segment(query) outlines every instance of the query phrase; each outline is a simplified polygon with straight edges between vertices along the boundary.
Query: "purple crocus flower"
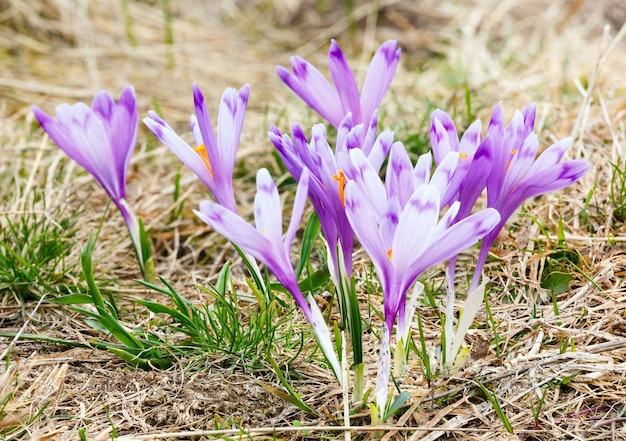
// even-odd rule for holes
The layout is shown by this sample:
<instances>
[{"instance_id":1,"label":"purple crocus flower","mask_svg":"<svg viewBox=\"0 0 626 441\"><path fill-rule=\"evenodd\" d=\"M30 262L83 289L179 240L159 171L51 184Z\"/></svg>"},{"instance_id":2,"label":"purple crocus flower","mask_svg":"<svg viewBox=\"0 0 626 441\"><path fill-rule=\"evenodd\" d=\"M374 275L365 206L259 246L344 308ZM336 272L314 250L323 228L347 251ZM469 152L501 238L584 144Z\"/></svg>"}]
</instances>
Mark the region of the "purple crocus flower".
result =
<instances>
[{"instance_id":1,"label":"purple crocus flower","mask_svg":"<svg viewBox=\"0 0 626 441\"><path fill-rule=\"evenodd\" d=\"M569 186L583 176L591 166L587 161L579 160L560 161L572 142L572 138L566 138L556 142L537 157L539 143L537 136L533 131L535 116L535 106L531 104L521 111L516 111L510 124L504 128L502 109L498 104L492 116L487 133L493 143L493 165L486 181L488 207L498 210L501 217L500 221L490 233L484 238L470 288L470 293L478 286L480 275L487 258L489 250L503 226L525 200Z\"/></svg>"},{"instance_id":2,"label":"purple crocus flower","mask_svg":"<svg viewBox=\"0 0 626 441\"><path fill-rule=\"evenodd\" d=\"M293 206L292 216L284 240L282 230L282 208L277 188L267 169L260 169L257 174L257 192L254 203L255 228L234 212L219 204L211 201L204 201L200 203L199 211L195 211L197 216L229 240L264 264L290 293L315 331L319 343L337 378L341 384L341 372L339 363L332 344L329 331L312 296L305 298L299 287L296 275L290 259L291 246L305 207L309 183L309 172L304 170L300 178Z\"/></svg>"},{"instance_id":3,"label":"purple crocus flower","mask_svg":"<svg viewBox=\"0 0 626 441\"><path fill-rule=\"evenodd\" d=\"M226 89L222 97L218 117L217 138L214 132L208 110L203 96L198 85L193 83L193 91L196 114L191 116L191 128L196 146L192 147L182 140L168 124L153 112L149 112L150 117L143 120L152 133L177 156L188 167L193 171L210 190L218 202L233 212L237 211L232 182L234 166L249 94L249 86L245 85L238 92L232 88Z\"/></svg>"},{"instance_id":4,"label":"purple crocus flower","mask_svg":"<svg viewBox=\"0 0 626 441\"><path fill-rule=\"evenodd\" d=\"M329 249L329 264L334 282L338 285L341 276L349 278L352 273L353 232L345 213L344 189L347 177L339 166L337 156L354 148L361 148L368 156L368 160L375 170L379 170L392 145L393 133L385 130L377 139L367 138L361 143L360 138L363 126L359 124L354 126L349 113L341 123L338 130L336 152L332 149L326 140L326 131L324 125L318 124L313 127L310 142L308 141L303 129L298 123L294 123L292 130L293 141L288 135L284 135L273 125L268 135L281 157L285 166L293 177L298 181L304 169L310 172L309 197L320 220L321 227ZM376 127L376 114L374 114L369 127ZM341 261L337 253L338 245L342 254Z\"/></svg>"},{"instance_id":5,"label":"purple crocus flower","mask_svg":"<svg viewBox=\"0 0 626 441\"><path fill-rule=\"evenodd\" d=\"M108 92L103 90L97 93L93 100L91 107L82 102L71 105L63 104L56 107L56 119L34 105L33 111L38 122L51 138L64 152L92 175L100 184L120 211L127 225L139 261L145 276L149 257L143 255L141 243L139 223L126 200L126 184L127 172L136 142L138 119L138 114L134 90L131 86L126 86L123 90L117 104Z\"/></svg>"},{"instance_id":6,"label":"purple crocus flower","mask_svg":"<svg viewBox=\"0 0 626 441\"><path fill-rule=\"evenodd\" d=\"M368 123L389 87L396 70L401 52L395 40L389 40L382 44L375 54L367 71L360 94L354 75L336 41L332 40L329 50L329 68L334 88L314 66L299 56L292 56L291 61L292 73L287 69L281 66L277 66L276 70L281 79L314 110L337 129L346 114L351 113L355 124Z\"/></svg>"},{"instance_id":7,"label":"purple crocus flower","mask_svg":"<svg viewBox=\"0 0 626 441\"><path fill-rule=\"evenodd\" d=\"M457 194L453 196L453 200L460 200L460 209L456 219L459 220L470 214L479 196L485 188L488 175L492 165L492 139L488 136L483 139L481 123L478 119L467 129L460 140L451 117L442 110L436 109L431 116L430 140L436 163L438 167L445 156L455 151L459 157L459 163L454 174L451 178L450 187L457 190Z\"/></svg>"},{"instance_id":8,"label":"purple crocus flower","mask_svg":"<svg viewBox=\"0 0 626 441\"><path fill-rule=\"evenodd\" d=\"M419 184L403 206L403 197L388 191L375 170L369 165L361 151L351 150L350 155L356 175L346 185L345 191L347 216L358 239L372 261L383 289L385 326L382 334L376 394L376 402L379 414L383 412L387 401L390 360L389 340L397 317L399 334L403 334L406 326L406 301L407 291L419 275L428 268L458 254L485 236L499 222L499 216L495 209L487 209L476 213L453 225L460 203L454 202L440 221L442 188L430 183ZM390 188L400 189L394 185L407 180L394 178ZM417 170L416 176L423 176L422 163Z\"/></svg>"}]
</instances>

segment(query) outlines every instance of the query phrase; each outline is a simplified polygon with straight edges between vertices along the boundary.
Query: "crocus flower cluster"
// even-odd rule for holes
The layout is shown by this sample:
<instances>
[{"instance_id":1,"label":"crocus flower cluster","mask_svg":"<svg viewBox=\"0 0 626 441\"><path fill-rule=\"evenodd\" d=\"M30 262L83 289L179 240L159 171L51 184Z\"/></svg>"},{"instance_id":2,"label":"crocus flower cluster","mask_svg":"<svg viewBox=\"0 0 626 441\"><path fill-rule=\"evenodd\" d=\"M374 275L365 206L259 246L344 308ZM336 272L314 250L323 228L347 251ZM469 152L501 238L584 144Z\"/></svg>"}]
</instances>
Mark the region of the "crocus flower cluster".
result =
<instances>
[{"instance_id":1,"label":"crocus flower cluster","mask_svg":"<svg viewBox=\"0 0 626 441\"><path fill-rule=\"evenodd\" d=\"M309 133L296 121L289 135L272 125L268 135L285 165L298 184L288 229L283 236L282 207L276 185L266 168L258 171L254 204L255 228L239 215L233 185L233 171L249 95L249 86L225 91L221 100L216 136L203 95L195 83L193 87L195 114L190 118L194 146L188 144L154 111L144 121L149 130L190 168L210 190L214 200L201 202L195 215L265 266L291 295L315 333L320 346L338 381L342 383L342 369L328 328L312 295L302 293L291 259L291 248L308 198L316 212L327 249L329 273L339 293L342 316L351 332L356 390L363 379L363 357L361 351L361 320L353 280L352 255L356 238L372 262L383 292L384 309L372 419L379 422L388 408L392 336L396 336L395 367L403 365L415 306L424 286L417 280L428 268L449 260L442 368L450 372L464 336L481 304L485 281L480 284L488 252L505 223L526 199L571 185L590 168L586 161L561 161L572 140L560 140L537 157L539 142L534 132L535 108L533 104L516 113L508 126L498 105L484 134L479 120L470 126L459 140L452 118L440 109L431 115L430 139L434 151L421 156L413 165L403 144L394 140L394 133L385 129L378 134L378 109L399 64L400 50L395 41L387 41L375 52L360 92L353 72L336 41L331 42L328 58L332 86L312 64L297 56L290 59L293 73L283 67L276 67L279 77L315 111L337 130L333 149L323 124L314 125ZM140 228L125 199L126 172L136 140L137 114L133 89L126 87L117 105L105 91L97 95L91 108L83 104L57 106L57 120L35 107L36 118L57 144L99 181L125 218L143 271L147 265ZM454 278L457 255L482 240L463 315L454 333ZM486 189L487 206L479 210L476 202ZM379 172L387 160L384 180Z\"/></svg>"},{"instance_id":2,"label":"crocus flower cluster","mask_svg":"<svg viewBox=\"0 0 626 441\"><path fill-rule=\"evenodd\" d=\"M445 368L449 370L453 365L462 340L482 301L484 285L480 284L481 275L490 249L499 233L512 215L527 199L569 186L586 173L590 166L588 162L581 160L560 161L572 141L569 137L558 141L537 157L539 145L537 135L533 132L536 111L535 104L530 104L521 111L516 111L510 124L505 127L501 106L497 106L493 113L485 137L481 139L480 122L474 123L465 133L459 142L456 130L450 116L440 110L434 112L431 119L431 141L437 163L441 162L444 155L452 151L459 152L463 166L459 168L461 185L457 197L462 207L455 221L463 220L471 211L479 195L486 189L487 195L487 206L496 210L500 215L500 220L484 238L470 285L464 309L463 320L459 324L455 337L451 338L452 325L451 321L454 296L454 276L456 261L452 258L448 271L448 293L445 330L447 335L445 354ZM480 170L480 173L471 173L470 170Z\"/></svg>"}]
</instances>

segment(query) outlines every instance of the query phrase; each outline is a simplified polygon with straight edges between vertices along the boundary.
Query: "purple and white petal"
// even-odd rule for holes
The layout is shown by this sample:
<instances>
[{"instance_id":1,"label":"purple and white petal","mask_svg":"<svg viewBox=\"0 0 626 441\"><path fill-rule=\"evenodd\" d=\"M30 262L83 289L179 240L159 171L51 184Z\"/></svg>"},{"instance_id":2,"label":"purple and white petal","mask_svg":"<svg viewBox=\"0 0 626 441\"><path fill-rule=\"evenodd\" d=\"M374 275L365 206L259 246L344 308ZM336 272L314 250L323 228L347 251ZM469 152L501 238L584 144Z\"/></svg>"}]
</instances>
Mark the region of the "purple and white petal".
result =
<instances>
[{"instance_id":1,"label":"purple and white petal","mask_svg":"<svg viewBox=\"0 0 626 441\"><path fill-rule=\"evenodd\" d=\"M277 188L268 170L262 167L257 173L256 182L257 192L254 201L254 213L256 228L260 232L273 243L282 243L282 207Z\"/></svg>"},{"instance_id":2,"label":"purple and white petal","mask_svg":"<svg viewBox=\"0 0 626 441\"><path fill-rule=\"evenodd\" d=\"M372 114L379 107L383 97L386 93L390 86L396 71L401 53L396 40L388 40L382 44L375 54L370 64L363 83L360 100L361 113L362 121L369 122Z\"/></svg>"},{"instance_id":3,"label":"purple and white petal","mask_svg":"<svg viewBox=\"0 0 626 441\"><path fill-rule=\"evenodd\" d=\"M341 102L343 114L351 113L356 121L361 121L361 113L359 91L355 79L354 74L350 68L339 46L335 40L332 39L328 54L330 74Z\"/></svg>"}]
</instances>

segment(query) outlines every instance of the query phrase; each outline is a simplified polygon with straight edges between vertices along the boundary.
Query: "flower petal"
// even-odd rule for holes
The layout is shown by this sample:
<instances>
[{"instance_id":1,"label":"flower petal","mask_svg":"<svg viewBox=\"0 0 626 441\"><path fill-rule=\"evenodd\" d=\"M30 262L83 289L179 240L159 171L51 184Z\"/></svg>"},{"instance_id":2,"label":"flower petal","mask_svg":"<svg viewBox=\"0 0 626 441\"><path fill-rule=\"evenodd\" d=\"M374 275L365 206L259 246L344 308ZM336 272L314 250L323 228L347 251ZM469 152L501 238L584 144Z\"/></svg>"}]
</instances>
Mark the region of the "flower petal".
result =
<instances>
[{"instance_id":1,"label":"flower petal","mask_svg":"<svg viewBox=\"0 0 626 441\"><path fill-rule=\"evenodd\" d=\"M394 143L391 149L386 173L385 182L387 198L396 198L400 206L404 207L416 188L415 179L413 173L413 166L408 155L402 143Z\"/></svg>"},{"instance_id":2,"label":"flower petal","mask_svg":"<svg viewBox=\"0 0 626 441\"><path fill-rule=\"evenodd\" d=\"M415 267L414 271L420 273L431 266L444 261L457 255L477 242L493 230L500 220L500 215L495 209L487 208L476 213L464 219L453 225L437 238L438 246L430 248L428 253L425 259L419 261Z\"/></svg>"},{"instance_id":3,"label":"flower petal","mask_svg":"<svg viewBox=\"0 0 626 441\"><path fill-rule=\"evenodd\" d=\"M452 151L459 151L459 142L457 132L453 121L447 113L439 109L436 109L431 116L430 139L433 152L435 157L435 161L438 166L446 155Z\"/></svg>"},{"instance_id":4,"label":"flower petal","mask_svg":"<svg viewBox=\"0 0 626 441\"><path fill-rule=\"evenodd\" d=\"M181 160L192 172L198 176L201 180L217 198L218 193L214 180L199 154L176 134L172 128L163 120L157 116L155 112L149 111L149 118L144 118L143 122L154 135L161 142Z\"/></svg>"},{"instance_id":5,"label":"flower petal","mask_svg":"<svg viewBox=\"0 0 626 441\"><path fill-rule=\"evenodd\" d=\"M119 147L114 150L115 169L121 171L121 176L119 176L119 189L125 188L126 174L130 164L130 160L135 149L138 126L138 111L133 86L126 86L123 90L117 104L114 108L110 120L111 140L111 144Z\"/></svg>"},{"instance_id":6,"label":"flower petal","mask_svg":"<svg viewBox=\"0 0 626 441\"><path fill-rule=\"evenodd\" d=\"M359 121L365 122L369 122L372 114L379 107L383 97L389 88L395 74L399 61L401 50L398 46L396 40L388 40L382 44L375 54L370 64L363 83L360 100L361 118Z\"/></svg>"},{"instance_id":7,"label":"flower petal","mask_svg":"<svg viewBox=\"0 0 626 441\"><path fill-rule=\"evenodd\" d=\"M397 274L403 276L413 272L411 269L426 250L430 250L430 243L434 240L433 233L438 221L440 210L440 197L439 190L433 185L424 185L417 188L407 203L399 219L392 246L392 256L393 266ZM400 298L394 301L399 302ZM432 249L429 254L433 253Z\"/></svg>"},{"instance_id":8,"label":"flower petal","mask_svg":"<svg viewBox=\"0 0 626 441\"><path fill-rule=\"evenodd\" d=\"M294 199L292 212L289 225L284 240L286 253L289 253L290 248L302 217L306 203L309 186L309 173L308 169L304 169L299 181L295 197Z\"/></svg>"},{"instance_id":9,"label":"flower petal","mask_svg":"<svg viewBox=\"0 0 626 441\"><path fill-rule=\"evenodd\" d=\"M343 114L352 113L354 120L360 122L361 120L361 111L359 99L359 93L354 74L350 68L339 46L335 40L332 39L328 54L330 74L341 102Z\"/></svg>"},{"instance_id":10,"label":"flower petal","mask_svg":"<svg viewBox=\"0 0 626 441\"><path fill-rule=\"evenodd\" d=\"M209 112L203 95L197 83L193 83L192 87L193 93L195 112L197 117L198 127L202 138L202 142L207 150L207 152L211 149L216 149L216 140Z\"/></svg>"},{"instance_id":11,"label":"flower petal","mask_svg":"<svg viewBox=\"0 0 626 441\"><path fill-rule=\"evenodd\" d=\"M202 220L223 236L267 266L273 273L276 268L276 248L272 242L238 215L219 204L211 201L202 201L198 209L193 212Z\"/></svg>"},{"instance_id":12,"label":"flower petal","mask_svg":"<svg viewBox=\"0 0 626 441\"><path fill-rule=\"evenodd\" d=\"M377 214L372 212L370 205L365 202L367 198L363 191L353 180L346 184L346 214L356 236L367 253L373 262L381 283L386 287L389 283L391 272L391 265L387 253L387 248L383 242L379 232L376 219L382 219Z\"/></svg>"},{"instance_id":13,"label":"flower petal","mask_svg":"<svg viewBox=\"0 0 626 441\"><path fill-rule=\"evenodd\" d=\"M294 73L292 74L282 66L277 66L276 71L283 82L289 87L314 110L331 123L336 129L344 116L341 105L340 99L338 94L320 72L316 68L301 57L295 56L291 58L292 69Z\"/></svg>"},{"instance_id":14,"label":"flower petal","mask_svg":"<svg viewBox=\"0 0 626 441\"><path fill-rule=\"evenodd\" d=\"M274 244L278 244L282 243L282 207L277 188L268 170L262 167L257 173L256 181L257 191L254 201L254 212L256 228L260 232Z\"/></svg>"}]
</instances>

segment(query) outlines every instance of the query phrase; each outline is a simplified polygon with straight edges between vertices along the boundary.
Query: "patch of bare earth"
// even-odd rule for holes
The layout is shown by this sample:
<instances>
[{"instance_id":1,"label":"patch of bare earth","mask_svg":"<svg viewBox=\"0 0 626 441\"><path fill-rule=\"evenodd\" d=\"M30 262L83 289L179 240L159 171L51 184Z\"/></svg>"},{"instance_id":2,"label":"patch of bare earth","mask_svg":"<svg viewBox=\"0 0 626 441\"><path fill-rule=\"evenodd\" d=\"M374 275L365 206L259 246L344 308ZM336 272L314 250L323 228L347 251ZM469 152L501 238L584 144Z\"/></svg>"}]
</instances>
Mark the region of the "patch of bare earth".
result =
<instances>
[{"instance_id":1,"label":"patch of bare earth","mask_svg":"<svg viewBox=\"0 0 626 441\"><path fill-rule=\"evenodd\" d=\"M254 172L262 165L278 171L265 135L270 122L287 131L293 119L309 125L320 121L277 80L273 65L288 65L290 54L304 55L324 72L329 38L338 39L362 79L373 50L385 39L396 38L403 48L402 64L386 100L384 118L401 136L427 130L423 123L434 105L455 114L459 123L467 126L464 84L472 93L472 111L486 123L496 102L502 101L506 117L530 102L538 102L537 130L543 146L568 135L575 138L569 157L590 160L593 169L578 183L564 191L530 201L501 236L485 272L490 279L490 318L483 307L470 336L471 356L457 375L427 383L414 354L406 377L397 383L413 397L385 429L368 430L367 411L359 411L345 428L341 390L321 367L307 364L303 353L294 363L301 377L290 378L307 403L320 411L316 416L305 414L267 390L282 387L270 370L252 370L218 354L191 370L183 358L168 371L141 371L130 367L111 354L94 349L72 348L37 341L0 338L0 353L7 354L0 381L0 427L6 439L76 440L82 428L87 439L108 439L116 433L124 439L213 439L218 436L291 439L345 437L423 440L447 439L514 440L626 439L626 244L624 218L615 214L617 200L611 192L613 170L610 164L626 158L626 42L618 33L626 19L626 10L620 1L513 0L456 2L385 0L374 2L355 1L350 15L342 5L306 0L275 0L248 2L186 0L172 3L174 46L166 45L162 2L128 1L135 44L130 44L120 1L81 2L0 0L0 173L44 189L48 201L45 207L29 192L1 191L0 230L30 207L39 207L42 213L59 204L69 211L81 208L80 228L66 260L76 262L90 231L99 227L107 202L104 192L32 127L31 103L51 112L56 104L89 99L102 87L116 95L127 82L135 86L142 116L157 103L166 119L189 138L187 117L192 111L191 82L199 82L214 117L222 90L251 83L252 92L239 154L241 167L236 185L242 214L250 213ZM142 128L129 175L128 198L154 234L157 271L185 295L199 302L208 301L194 286L214 280L226 259L235 259L237 284L244 273L232 250L190 212L209 195L199 182ZM0 292L0 328L88 344L91 337L107 338L86 325L79 315L59 306L28 301L23 309L9 288ZM120 297L151 295L131 281L139 276L121 217L109 211L96 246L96 272L106 280L120 279ZM579 255L567 289L553 297L541 284L559 254L558 225L562 218L567 249ZM429 306L418 307L432 358L440 341L441 326ZM182 174L183 219L169 223L176 172ZM476 382L488 387L514 429L509 433ZM376 366L377 338L367 335L368 366ZM362 252L357 252L358 275L369 268ZM294 426L295 419L311 426L306 433ZM372 388L375 369L369 369L367 386ZM133 313L128 320L148 320ZM78 266L70 277L80 279ZM366 300L366 283L360 293Z\"/></svg>"}]
</instances>

